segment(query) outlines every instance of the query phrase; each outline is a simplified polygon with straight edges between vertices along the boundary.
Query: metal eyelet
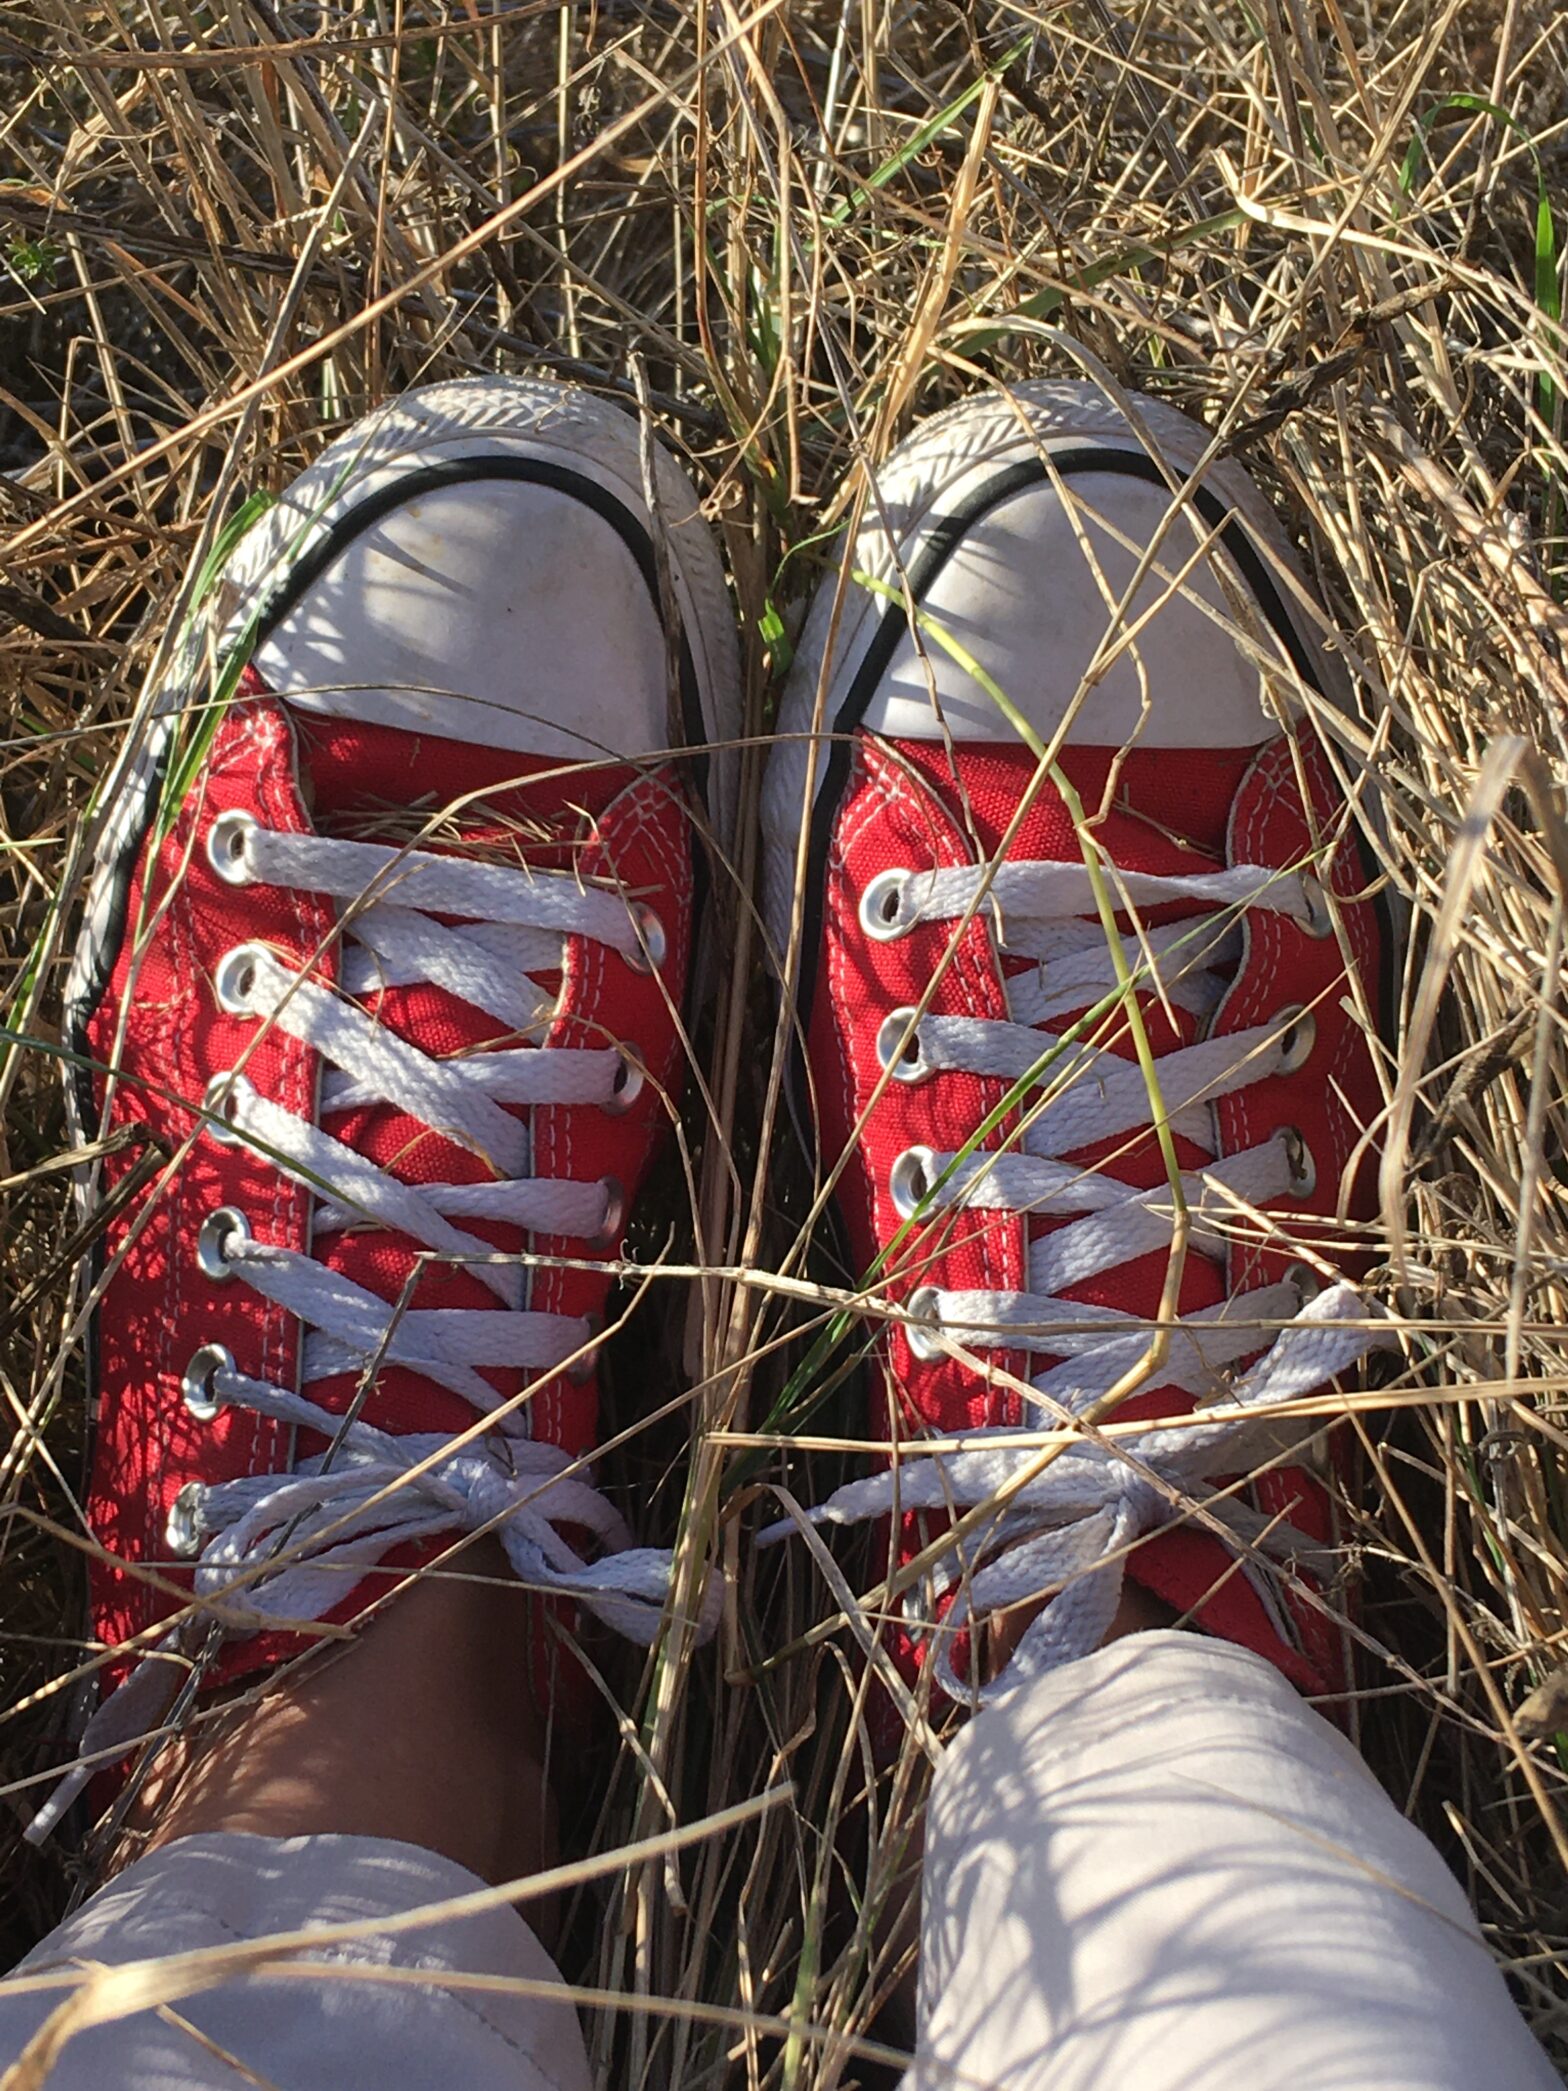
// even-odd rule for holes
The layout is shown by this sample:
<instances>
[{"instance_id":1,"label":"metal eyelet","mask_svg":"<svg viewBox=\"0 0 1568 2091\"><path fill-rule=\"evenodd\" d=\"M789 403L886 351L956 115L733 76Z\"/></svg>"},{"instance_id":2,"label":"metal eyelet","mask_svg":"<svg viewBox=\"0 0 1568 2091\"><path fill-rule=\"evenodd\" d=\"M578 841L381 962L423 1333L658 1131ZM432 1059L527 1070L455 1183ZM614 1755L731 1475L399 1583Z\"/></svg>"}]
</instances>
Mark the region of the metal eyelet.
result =
<instances>
[{"instance_id":1,"label":"metal eyelet","mask_svg":"<svg viewBox=\"0 0 1568 2091\"><path fill-rule=\"evenodd\" d=\"M1334 933L1334 921L1326 891L1322 883L1312 875L1303 875L1300 882L1307 907L1307 918L1299 924L1306 935L1318 940L1325 939Z\"/></svg>"},{"instance_id":2,"label":"metal eyelet","mask_svg":"<svg viewBox=\"0 0 1568 2091\"><path fill-rule=\"evenodd\" d=\"M1304 1262L1296 1261L1288 1265L1282 1273L1282 1281L1292 1287L1297 1293L1301 1308L1306 1308L1325 1288L1325 1281L1315 1269Z\"/></svg>"},{"instance_id":3,"label":"metal eyelet","mask_svg":"<svg viewBox=\"0 0 1568 2091\"><path fill-rule=\"evenodd\" d=\"M907 934L913 923L902 919L899 905L905 885L912 875L905 867L894 867L877 874L864 889L859 903L858 918L862 931L874 941L894 941Z\"/></svg>"},{"instance_id":4,"label":"metal eyelet","mask_svg":"<svg viewBox=\"0 0 1568 2091\"><path fill-rule=\"evenodd\" d=\"M636 903L632 910L641 941L625 955L627 964L635 971L644 975L650 975L661 970L666 960L668 947L664 925L656 912L645 903Z\"/></svg>"},{"instance_id":5,"label":"metal eyelet","mask_svg":"<svg viewBox=\"0 0 1568 2091\"><path fill-rule=\"evenodd\" d=\"M240 1145L243 1137L235 1122L243 1100L251 1086L243 1076L232 1070L224 1070L214 1075L206 1085L201 1108L204 1115L203 1128L214 1141L222 1146Z\"/></svg>"},{"instance_id":6,"label":"metal eyelet","mask_svg":"<svg viewBox=\"0 0 1568 2091\"><path fill-rule=\"evenodd\" d=\"M243 1243L251 1240L251 1229L246 1215L236 1207L226 1206L211 1211L202 1222L196 1241L196 1260L201 1273L213 1282L226 1282L235 1274L230 1254L230 1245L237 1241Z\"/></svg>"},{"instance_id":7,"label":"metal eyelet","mask_svg":"<svg viewBox=\"0 0 1568 2091\"><path fill-rule=\"evenodd\" d=\"M569 1384L580 1385L592 1378L597 1368L599 1350L598 1337L602 1330L602 1321L599 1316L591 1314L585 1317L591 1339L595 1339L588 1344L574 1361L564 1369L564 1375Z\"/></svg>"},{"instance_id":8,"label":"metal eyelet","mask_svg":"<svg viewBox=\"0 0 1568 2091\"><path fill-rule=\"evenodd\" d=\"M187 1559L200 1551L202 1526L202 1508L205 1492L203 1485L194 1481L186 1484L179 1490L170 1509L165 1532L166 1544L173 1555Z\"/></svg>"},{"instance_id":9,"label":"metal eyelet","mask_svg":"<svg viewBox=\"0 0 1568 2091\"><path fill-rule=\"evenodd\" d=\"M213 869L224 882L237 887L252 883L253 876L246 861L247 842L259 825L250 814L237 808L218 815L208 832L207 853Z\"/></svg>"},{"instance_id":10,"label":"metal eyelet","mask_svg":"<svg viewBox=\"0 0 1568 2091\"><path fill-rule=\"evenodd\" d=\"M936 1071L924 1060L918 1024L910 1033L916 1012L912 1005L893 1010L879 1028L876 1047L878 1062L896 1081L915 1086L927 1079ZM904 1042L906 1032L910 1032L907 1043Z\"/></svg>"},{"instance_id":11,"label":"metal eyelet","mask_svg":"<svg viewBox=\"0 0 1568 2091\"><path fill-rule=\"evenodd\" d=\"M1280 1057L1276 1072L1290 1075L1304 1066L1315 1048L1317 1028L1315 1015L1303 1005L1290 1005L1278 1012L1274 1020L1279 1027L1278 1048Z\"/></svg>"},{"instance_id":12,"label":"metal eyelet","mask_svg":"<svg viewBox=\"0 0 1568 2091\"><path fill-rule=\"evenodd\" d=\"M941 1596L933 1576L926 1572L900 1594L897 1600L898 1615L912 1637L918 1639L938 1630L942 1611Z\"/></svg>"},{"instance_id":13,"label":"metal eyelet","mask_svg":"<svg viewBox=\"0 0 1568 2091\"><path fill-rule=\"evenodd\" d=\"M233 1374L236 1362L227 1347L216 1343L208 1343L201 1346L192 1356L182 1377L182 1396L186 1409L196 1421L211 1422L226 1404L214 1385L218 1372Z\"/></svg>"},{"instance_id":14,"label":"metal eyelet","mask_svg":"<svg viewBox=\"0 0 1568 2091\"><path fill-rule=\"evenodd\" d=\"M214 974L214 992L220 1008L230 1015L248 1015L253 1013L251 998L260 961L271 955L266 946L256 942L248 942L232 948L220 959Z\"/></svg>"},{"instance_id":15,"label":"metal eyelet","mask_svg":"<svg viewBox=\"0 0 1568 2091\"><path fill-rule=\"evenodd\" d=\"M1304 1199L1312 1195L1317 1185L1317 1167L1312 1151L1303 1134L1296 1127L1285 1127L1278 1136L1284 1144L1291 1175L1289 1195Z\"/></svg>"},{"instance_id":16,"label":"metal eyelet","mask_svg":"<svg viewBox=\"0 0 1568 2091\"><path fill-rule=\"evenodd\" d=\"M923 1285L912 1292L906 1302L906 1309L911 1319L903 1324L910 1350L916 1359L926 1363L938 1360L946 1355L935 1328L919 1326L922 1322L939 1324L939 1296L937 1288Z\"/></svg>"},{"instance_id":17,"label":"metal eyelet","mask_svg":"<svg viewBox=\"0 0 1568 2091\"><path fill-rule=\"evenodd\" d=\"M899 1154L892 1165L889 1176L889 1191L895 1209L901 1219L909 1219L928 1196L938 1173L935 1152L927 1146L914 1145Z\"/></svg>"},{"instance_id":18,"label":"metal eyelet","mask_svg":"<svg viewBox=\"0 0 1568 2091\"><path fill-rule=\"evenodd\" d=\"M620 1070L610 1096L601 1107L611 1115L619 1115L629 1110L641 1094L645 1081L644 1069L629 1057L625 1047L618 1048L620 1055Z\"/></svg>"},{"instance_id":19,"label":"metal eyelet","mask_svg":"<svg viewBox=\"0 0 1568 2091\"><path fill-rule=\"evenodd\" d=\"M616 1178L608 1176L601 1180L606 1197L605 1215L598 1232L589 1239L588 1246L593 1249L609 1249L618 1240L626 1219L626 1200L623 1184Z\"/></svg>"}]
</instances>

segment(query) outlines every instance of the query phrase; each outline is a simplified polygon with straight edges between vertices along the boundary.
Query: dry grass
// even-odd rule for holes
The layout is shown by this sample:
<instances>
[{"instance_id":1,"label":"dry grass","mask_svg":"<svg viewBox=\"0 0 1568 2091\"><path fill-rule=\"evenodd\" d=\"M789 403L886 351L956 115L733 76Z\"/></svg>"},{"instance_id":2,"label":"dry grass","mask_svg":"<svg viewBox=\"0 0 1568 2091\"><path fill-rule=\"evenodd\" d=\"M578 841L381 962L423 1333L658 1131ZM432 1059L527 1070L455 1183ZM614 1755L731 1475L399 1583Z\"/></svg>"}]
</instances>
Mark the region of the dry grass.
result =
<instances>
[{"instance_id":1,"label":"dry grass","mask_svg":"<svg viewBox=\"0 0 1568 2091\"><path fill-rule=\"evenodd\" d=\"M1071 368L1068 342L1222 430L1279 502L1341 630L1362 689L1362 745L1345 756L1383 789L1389 879L1409 903L1376 1285L1409 1332L1397 1393L1357 1416L1368 1459L1354 1542L1366 1571L1363 1742L1386 1784L1455 1862L1537 2028L1568 2056L1563 1709L1515 1713L1565 1661L1568 1404L1568 1052L1561 984L1568 859L1564 365L1550 196L1562 186L1568 27L1544 0L1015 5L609 0L596 7L388 0L337 11L258 0L17 0L0 37L0 461L5 1057L3 1396L12 1426L0 1537L5 1776L22 1780L55 1760L81 1642L74 1496L83 1423L55 1025L83 814L124 733L189 565L248 491L280 486L346 418L415 381L488 369L564 371L645 408L692 465L725 545L747 642L748 732L765 732L789 628L860 474L922 412L986 381ZM756 1561L743 1541L736 1435L761 1428L801 1354L783 1339L812 1312L726 1274L786 1256L811 1195L786 1142L756 1138L774 1101L755 937L731 890L724 930L738 956L701 1044L726 1140L689 1115L700 1186L695 1215L674 1169L647 1236L711 1270L703 1285L660 1285L647 1307L690 1404L617 1456L649 1525L727 1563L735 1599L717 1649L613 1673L624 1726L609 1739L581 1840L600 1855L795 1780L796 1802L585 1885L565 1962L574 1982L694 2008L589 2012L596 2063L624 2083L820 2084L850 2076L892 1969L871 1931L901 1863L915 1748L847 1834L835 1830L868 1778L863 1690L834 1594L802 1549ZM11 1793L0 1854L13 1947L49 1923L71 1885L69 1855L16 1842L26 1794ZM734 870L753 875L756 773L749 767ZM616 1425L646 1393L646 1322L635 1375L622 1358ZM847 1364L843 1393L812 1428L860 1431ZM869 1588L876 1564L843 1553L844 1574ZM750 1480L787 1471L768 1440Z\"/></svg>"}]
</instances>

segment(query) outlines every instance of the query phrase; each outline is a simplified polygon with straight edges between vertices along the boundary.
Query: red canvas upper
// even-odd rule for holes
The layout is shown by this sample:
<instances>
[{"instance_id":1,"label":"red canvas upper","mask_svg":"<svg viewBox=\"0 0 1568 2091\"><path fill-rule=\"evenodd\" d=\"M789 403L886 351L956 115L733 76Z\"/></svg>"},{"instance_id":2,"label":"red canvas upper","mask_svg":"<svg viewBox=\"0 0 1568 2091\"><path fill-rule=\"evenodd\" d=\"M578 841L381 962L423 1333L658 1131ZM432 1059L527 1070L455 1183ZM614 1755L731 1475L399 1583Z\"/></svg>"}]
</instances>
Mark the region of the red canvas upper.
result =
<instances>
[{"instance_id":1,"label":"red canvas upper","mask_svg":"<svg viewBox=\"0 0 1568 2091\"><path fill-rule=\"evenodd\" d=\"M889 1083L867 1112L882 1071L875 1044L888 1012L919 1002L955 935L955 922L925 923L890 941L869 937L859 919L860 897L877 873L895 866L918 871L990 860L1034 780L1035 760L1024 747L881 740L861 733L831 830L808 1054L825 1161L850 1150L839 1189L855 1269L868 1272L901 1226L888 1181L894 1159L910 1144L957 1151L1010 1091L1008 1081L952 1071L913 1085ZM1356 851L1320 748L1305 735L1252 751L1067 749L1062 763L1108 856L1121 870L1183 875L1238 864L1311 868L1338 892L1351 962L1364 984L1377 979L1380 934ZM1215 1104L1220 1156L1257 1144L1285 1125L1304 1134L1318 1167L1314 1194L1278 1205L1299 1241L1306 1213L1334 1214L1342 1178L1379 1103L1365 1037L1349 1011L1345 956L1335 937L1317 938L1281 913L1249 910L1244 957L1210 1028L1215 1035L1266 1022L1288 1004L1310 1005L1318 1024L1314 1049L1298 1072L1263 1081ZM1264 1653L1302 1688L1321 1693L1344 1685L1338 1633L1303 1591L1283 1619L1272 1611L1222 1542L1189 1523L1143 1540L1127 1565L1130 1576L1206 1629ZM1020 1423L1020 1401L999 1375L1028 1380L1058 1361L1038 1353L986 1351L987 1371L947 1356L921 1359L895 1323L878 1340L892 1437ZM942 1211L918 1226L895 1254L885 1284L891 1299L906 1300L913 1289L1026 1291L1026 1240L1070 1222L994 1211ZM991 912L982 906L963 929L928 1007L936 1014L1007 1019ZM1178 1311L1186 1315L1281 1275L1291 1251L1249 1247L1224 1259L1192 1248L1184 1266ZM1066 1298L1155 1318L1168 1264L1163 1252L1142 1256L1066 1290ZM1316 1475L1294 1467L1261 1475L1252 1500L1317 1540L1332 1536L1330 1498ZM1011 861L1082 861L1068 808L1045 782L1006 852ZM1143 1188L1162 1183L1164 1166L1152 1129L1065 1157ZM1138 1001L1156 1055L1195 1042L1197 1020L1145 993ZM1117 1420L1160 1418L1193 1406L1188 1396L1155 1385L1126 1401ZM1216 1156L1177 1137L1181 1167L1198 1169ZM906 1558L930 1533L912 1518L903 1537ZM1149 912L1151 922L1203 912L1178 906ZM1348 1215L1366 1216L1364 1189L1350 1188ZM1296 778L1299 761L1316 809L1310 819ZM1003 1149L1017 1114L982 1144ZM1079 1012L1052 1019L1052 1031L1066 1032ZM1124 1024L1113 1049L1134 1057ZM1320 1229L1328 1254L1341 1235Z\"/></svg>"},{"instance_id":2,"label":"red canvas upper","mask_svg":"<svg viewBox=\"0 0 1568 2091\"><path fill-rule=\"evenodd\" d=\"M538 1044L601 1047L618 1043L648 1078L623 1112L576 1106L506 1107L531 1121L533 1175L617 1180L628 1208L681 1086L679 1017L690 958L692 895L690 819L675 771L559 764L347 721L300 719L250 677L245 698L230 705L167 833L140 844L109 984L87 1029L103 1133L142 1125L172 1157L168 1170L115 1216L104 1243L108 1276L96 1319L99 1408L87 1514L103 1553L91 1574L95 1631L110 1648L140 1637L179 1605L190 1571L170 1558L165 1521L182 1485L283 1471L324 1444L236 1407L198 1423L181 1399L181 1374L200 1345L221 1340L242 1373L289 1388L298 1383L299 1323L242 1282L205 1277L194 1258L202 1218L224 1205L243 1211L257 1240L296 1249L404 1308L494 1308L495 1296L461 1264L428 1260L410 1287L417 1245L382 1228L349 1226L310 1240L311 1194L246 1144L217 1141L196 1111L213 1074L238 1067L261 1094L309 1120L322 1074L318 1053L275 1028L226 1014L213 991L216 964L237 943L262 941L291 966L333 980L339 946L337 909L323 897L221 880L208 860L206 838L219 814L241 808L274 830L483 855L491 861L615 882L656 910L669 946L660 970L646 973L598 942L567 936L556 1007ZM332 1113L323 1128L408 1183L482 1181L485 1161L388 1104ZM435 1058L460 1057L527 1042L445 989L424 983L383 989L365 1004L381 1023ZM477 1416L466 1402L407 1367L383 1364L361 1412L363 1420L391 1433L471 1431ZM597 1440L597 1390L591 1364L545 1378L503 1428L585 1453ZM536 1270L529 1305L535 1311L598 1317L610 1282L597 1268ZM530 1238L506 1224L464 1222L498 1251L593 1263L619 1254L619 1225L610 1241ZM292 1637L269 1633L229 1642L218 1674L233 1675L273 1660ZM356 1378L318 1381L311 1398L336 1413L349 1406ZM346 1591L332 1618L352 1616L386 1581L381 1575ZM527 1375L485 1368L499 1397L521 1394ZM104 1166L108 1194L130 1166L124 1150Z\"/></svg>"}]
</instances>

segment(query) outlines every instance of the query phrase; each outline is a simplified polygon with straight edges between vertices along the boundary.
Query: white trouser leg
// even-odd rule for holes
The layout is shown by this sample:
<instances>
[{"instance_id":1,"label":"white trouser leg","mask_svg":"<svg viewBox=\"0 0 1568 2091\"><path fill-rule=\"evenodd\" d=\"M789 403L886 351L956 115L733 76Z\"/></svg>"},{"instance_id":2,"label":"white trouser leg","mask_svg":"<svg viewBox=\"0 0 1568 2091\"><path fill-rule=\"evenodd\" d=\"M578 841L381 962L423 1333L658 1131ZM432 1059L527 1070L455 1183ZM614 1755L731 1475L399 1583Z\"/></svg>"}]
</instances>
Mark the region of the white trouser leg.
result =
<instances>
[{"instance_id":1,"label":"white trouser leg","mask_svg":"<svg viewBox=\"0 0 1568 2091\"><path fill-rule=\"evenodd\" d=\"M289 2091L591 2091L586 2054L574 2009L565 1997L507 1993L505 1984L558 1984L556 1967L517 1911L507 1906L417 1929L329 1944L307 1955L333 1972L295 1979L259 1973L78 2034L66 2044L45 2084L52 2091L251 2091L259 2083ZM0 1987L0 2072L14 2063L66 1991L26 1988L27 1978L84 1961L119 1964L254 1940L308 1926L382 1920L484 1887L466 1868L412 1845L364 1837L308 1836L284 1840L216 1833L179 1840L130 1866L39 1946ZM490 1977L500 1986L442 1987L442 1974Z\"/></svg>"},{"instance_id":2,"label":"white trouser leg","mask_svg":"<svg viewBox=\"0 0 1568 2091\"><path fill-rule=\"evenodd\" d=\"M957 2084L1064 2091L1531 2091L1561 2091L1560 2081L1515 2010L1458 1886L1430 1844L1389 1803L1351 1746L1256 1655L1193 1634L1159 1632L1129 1636L984 1710L954 1742L934 1778L924 1856L920 2039L906 2091L944 2091Z\"/></svg>"}]
</instances>

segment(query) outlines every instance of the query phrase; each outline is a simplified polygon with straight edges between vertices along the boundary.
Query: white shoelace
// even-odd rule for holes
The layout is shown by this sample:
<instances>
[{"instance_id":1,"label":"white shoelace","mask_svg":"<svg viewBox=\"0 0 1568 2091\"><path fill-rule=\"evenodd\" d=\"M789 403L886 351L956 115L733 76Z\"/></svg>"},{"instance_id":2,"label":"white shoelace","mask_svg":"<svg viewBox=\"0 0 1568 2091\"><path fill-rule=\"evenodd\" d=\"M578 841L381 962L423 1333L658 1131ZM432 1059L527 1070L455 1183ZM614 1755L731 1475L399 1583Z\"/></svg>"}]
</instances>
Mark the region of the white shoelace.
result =
<instances>
[{"instance_id":1,"label":"white shoelace","mask_svg":"<svg viewBox=\"0 0 1568 2091\"><path fill-rule=\"evenodd\" d=\"M216 1074L206 1093L210 1137L249 1143L316 1197L313 1237L367 1222L399 1233L441 1258L456 1258L496 1296L497 1308L403 1311L302 1252L254 1241L244 1214L225 1207L206 1218L195 1251L207 1276L240 1280L303 1324L301 1386L399 1364L489 1413L503 1405L482 1367L543 1374L592 1354L587 1321L525 1310L525 1270L457 1222L479 1219L591 1242L615 1231L620 1193L614 1183L531 1178L529 1124L503 1105L567 1104L623 1110L642 1086L642 1071L616 1049L503 1048L438 1062L397 1036L350 999L384 988L432 982L519 1032L544 1031L555 999L533 976L561 968L566 935L594 939L645 969L662 957L663 929L647 908L561 875L268 829L245 815L223 814L212 826L208 856L225 881L324 894L345 903L341 992L294 970L262 943L240 945L220 959L214 986L223 1007L310 1045L321 1057L320 1115L385 1102L489 1164L493 1182L407 1185L321 1128L262 1097L240 1071ZM183 1380L186 1406L202 1422L229 1405L326 1438L330 1449L280 1472L182 1488L169 1522L170 1551L195 1556L195 1596L207 1606L160 1641L87 1722L76 1765L29 1827L34 1842L46 1836L93 1771L160 1724L185 1665L176 1661L215 1619L230 1636L319 1619L396 1546L494 1527L520 1581L570 1598L645 1646L657 1635L671 1580L670 1554L633 1546L622 1519L590 1483L583 1461L529 1437L526 1405L455 1450L444 1436L394 1435L239 1372L226 1346L212 1341L195 1352ZM586 1563L564 1533L588 1534L601 1556ZM712 1592L699 1630L711 1632Z\"/></svg>"},{"instance_id":2,"label":"white shoelace","mask_svg":"<svg viewBox=\"0 0 1568 2091\"><path fill-rule=\"evenodd\" d=\"M958 1208L1077 1217L1027 1246L1027 1293L919 1288L909 1296L906 1332L917 1358L1001 1348L1046 1353L1058 1361L1034 1379L1035 1413L1023 1427L1050 1430L1090 1410L1145 1356L1152 1334L1134 1315L1063 1298L1065 1290L1171 1244L1175 1225L1170 1184L1142 1191L1061 1157L1150 1124L1152 1102L1140 1068L1102 1045L1057 1040L1050 1020L1101 1002L1118 978L1082 864L1024 862L926 872L885 871L866 889L859 914L868 935L890 941L917 926L991 913L1002 958L1036 963L1005 978L1007 1021L890 1011L880 1030L877 1055L896 1080L918 1083L948 1070L1036 1083L1047 1091L1009 1152L956 1155L913 1146L894 1161L890 1191L901 1218ZM1176 1322L1159 1385L1251 1411L1240 1419L1155 1426L1117 1441L1087 1440L1061 1454L923 1579L918 1629L932 1638L936 1682L957 1701L989 1698L1099 1646L1117 1608L1127 1551L1135 1540L1199 1506L1254 1553L1305 1560L1310 1543L1210 1484L1299 1446L1315 1425L1264 1413L1314 1391L1392 1339L1373 1305L1343 1282L1317 1293L1315 1282L1262 1285ZM1214 912L1122 937L1125 967L1203 1023L1218 1007L1240 955L1242 910L1274 909L1321 936L1333 928L1320 886L1304 874L1244 865L1200 876L1110 873L1120 906L1200 905ZM814 1523L853 1523L917 1509L957 1516L990 1503L1038 1459L1013 1427L965 1432L955 1452L904 1446L898 1467L845 1487L808 1514ZM1311 1011L1286 1007L1270 1022L1169 1051L1157 1061L1161 1096L1173 1132L1214 1154L1213 1101L1301 1064L1314 1037ZM1239 1208L1311 1191L1315 1164L1300 1134L1289 1130L1182 1177L1193 1247L1221 1253ZM977 1694L953 1673L952 1644L969 1620L1049 1594L1052 1600L1025 1631L1005 1673ZM1241 1565L1282 1627L1286 1621L1259 1563ZM1263 1356L1231 1385L1222 1372L1265 1346L1267 1327L1278 1327ZM794 1529L786 1520L761 1535L769 1543Z\"/></svg>"}]
</instances>

